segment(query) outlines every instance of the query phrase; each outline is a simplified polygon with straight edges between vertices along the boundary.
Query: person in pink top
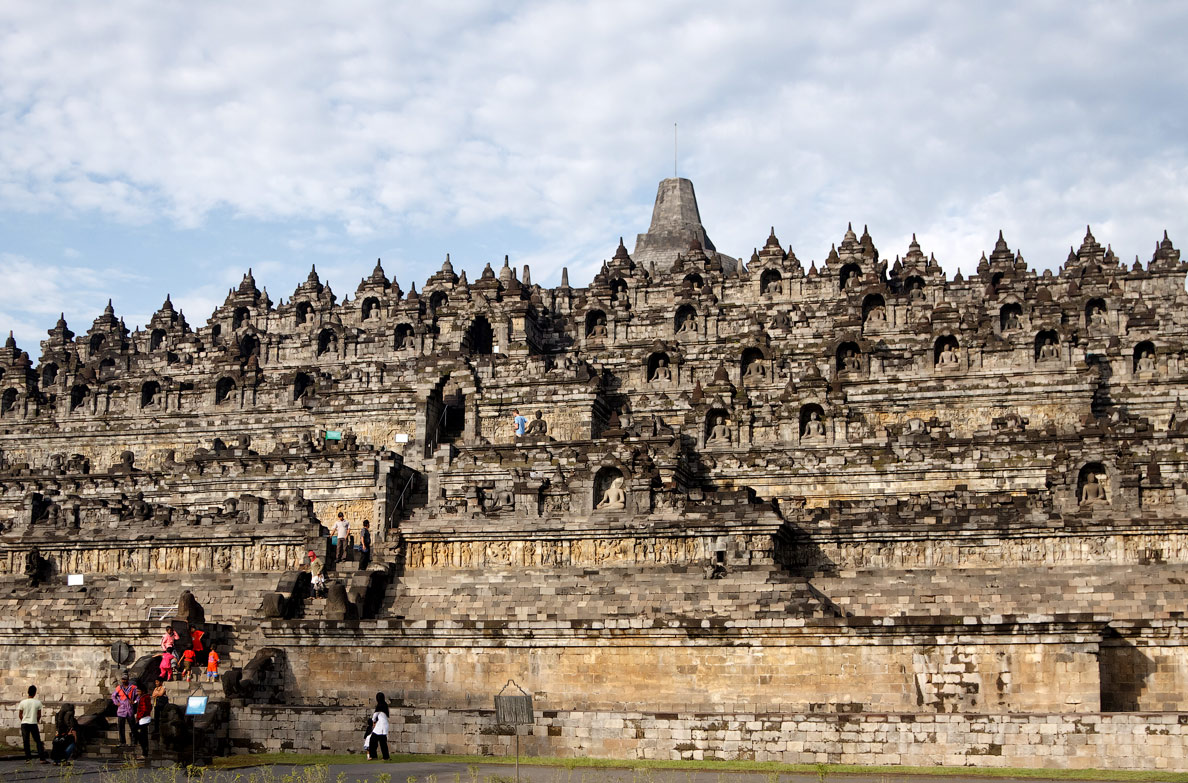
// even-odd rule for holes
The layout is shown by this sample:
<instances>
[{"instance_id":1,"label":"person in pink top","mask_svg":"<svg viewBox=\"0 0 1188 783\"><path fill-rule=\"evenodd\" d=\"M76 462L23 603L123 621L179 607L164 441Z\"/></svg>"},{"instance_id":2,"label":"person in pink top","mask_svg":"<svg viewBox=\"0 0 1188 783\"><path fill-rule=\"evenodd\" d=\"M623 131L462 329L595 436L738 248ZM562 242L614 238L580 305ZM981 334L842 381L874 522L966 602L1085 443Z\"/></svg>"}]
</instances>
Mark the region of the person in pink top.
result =
<instances>
[{"instance_id":1,"label":"person in pink top","mask_svg":"<svg viewBox=\"0 0 1188 783\"><path fill-rule=\"evenodd\" d=\"M163 680L172 680L172 671L174 656L171 651L167 651L162 654L159 669L159 677Z\"/></svg>"},{"instance_id":2,"label":"person in pink top","mask_svg":"<svg viewBox=\"0 0 1188 783\"><path fill-rule=\"evenodd\" d=\"M173 629L171 625L166 625L164 633L161 639L161 648L163 652L172 652L179 637L177 631Z\"/></svg>"}]
</instances>

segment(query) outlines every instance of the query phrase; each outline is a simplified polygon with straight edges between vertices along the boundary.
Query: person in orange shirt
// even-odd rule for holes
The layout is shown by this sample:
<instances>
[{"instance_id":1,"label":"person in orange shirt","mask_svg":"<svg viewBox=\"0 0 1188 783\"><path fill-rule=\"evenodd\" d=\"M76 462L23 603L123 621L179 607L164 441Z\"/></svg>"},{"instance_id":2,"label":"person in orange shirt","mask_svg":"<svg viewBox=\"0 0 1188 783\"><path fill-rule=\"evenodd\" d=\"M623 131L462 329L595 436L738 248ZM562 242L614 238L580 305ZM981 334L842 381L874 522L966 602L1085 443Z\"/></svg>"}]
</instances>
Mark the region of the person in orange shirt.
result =
<instances>
[{"instance_id":1,"label":"person in orange shirt","mask_svg":"<svg viewBox=\"0 0 1188 783\"><path fill-rule=\"evenodd\" d=\"M208 653L206 675L208 681L218 681L218 673L219 655L217 651L213 649Z\"/></svg>"}]
</instances>

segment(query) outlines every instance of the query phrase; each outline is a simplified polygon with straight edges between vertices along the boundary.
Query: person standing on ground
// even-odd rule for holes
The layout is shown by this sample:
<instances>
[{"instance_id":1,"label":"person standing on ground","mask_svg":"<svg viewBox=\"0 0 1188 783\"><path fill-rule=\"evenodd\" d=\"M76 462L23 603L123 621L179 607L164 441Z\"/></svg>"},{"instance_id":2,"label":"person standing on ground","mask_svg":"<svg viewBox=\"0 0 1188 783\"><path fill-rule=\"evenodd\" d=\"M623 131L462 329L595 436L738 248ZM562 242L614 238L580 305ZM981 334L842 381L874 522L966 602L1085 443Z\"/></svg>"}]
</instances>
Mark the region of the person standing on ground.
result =
<instances>
[{"instance_id":1,"label":"person standing on ground","mask_svg":"<svg viewBox=\"0 0 1188 783\"><path fill-rule=\"evenodd\" d=\"M152 694L153 712L153 719L152 724L154 737L160 739L160 728L164 715L165 709L169 703L166 687L162 678L157 678Z\"/></svg>"},{"instance_id":2,"label":"person standing on ground","mask_svg":"<svg viewBox=\"0 0 1188 783\"><path fill-rule=\"evenodd\" d=\"M31 738L36 744L39 760L43 763L49 763L41 737L39 727L43 705L41 701L36 698L37 689L35 685L30 685L27 691L28 697L20 702L18 706L22 739L26 761L32 761L31 746Z\"/></svg>"},{"instance_id":3,"label":"person standing on ground","mask_svg":"<svg viewBox=\"0 0 1188 783\"><path fill-rule=\"evenodd\" d=\"M310 562L311 584L314 597L319 598L324 596L326 588L325 586L324 565L322 559L318 558L316 554L313 550L309 550L308 555Z\"/></svg>"},{"instance_id":4,"label":"person standing on ground","mask_svg":"<svg viewBox=\"0 0 1188 783\"><path fill-rule=\"evenodd\" d=\"M361 540L361 545L360 568L365 569L370 562L371 552L371 533L369 527L369 520L364 519L362 523Z\"/></svg>"},{"instance_id":5,"label":"person standing on ground","mask_svg":"<svg viewBox=\"0 0 1188 783\"><path fill-rule=\"evenodd\" d=\"M143 692L138 699L136 713L136 737L141 747L143 759L147 762L148 758L148 742L151 720L152 704L151 697L148 692Z\"/></svg>"},{"instance_id":6,"label":"person standing on ground","mask_svg":"<svg viewBox=\"0 0 1188 783\"><path fill-rule=\"evenodd\" d=\"M138 736L134 717L140 694L135 685L129 684L128 674L123 674L120 684L113 693L111 699L117 708L117 716L119 732L120 745L135 744ZM125 728L126 724L131 732L132 743L128 743Z\"/></svg>"},{"instance_id":7,"label":"person standing on ground","mask_svg":"<svg viewBox=\"0 0 1188 783\"><path fill-rule=\"evenodd\" d=\"M387 741L387 737L389 730L389 708L384 694L381 692L376 694L376 705L372 717L372 727L369 751L369 757L375 760L377 749L382 750L382 756L384 760L389 760L389 753Z\"/></svg>"},{"instance_id":8,"label":"person standing on ground","mask_svg":"<svg viewBox=\"0 0 1188 783\"><path fill-rule=\"evenodd\" d=\"M341 562L346 561L348 549L349 524L345 519L343 512L338 512L337 519L335 526L335 534L337 538L336 561Z\"/></svg>"}]
</instances>

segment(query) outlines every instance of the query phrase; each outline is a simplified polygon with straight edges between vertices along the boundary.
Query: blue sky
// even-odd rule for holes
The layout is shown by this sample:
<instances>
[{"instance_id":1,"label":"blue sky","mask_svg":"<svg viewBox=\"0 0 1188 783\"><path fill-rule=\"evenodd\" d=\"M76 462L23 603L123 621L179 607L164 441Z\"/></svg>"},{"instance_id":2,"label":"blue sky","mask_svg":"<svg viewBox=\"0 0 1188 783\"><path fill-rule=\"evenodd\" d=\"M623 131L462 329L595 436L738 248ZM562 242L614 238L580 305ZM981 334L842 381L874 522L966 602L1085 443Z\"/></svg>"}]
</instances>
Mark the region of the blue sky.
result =
<instances>
[{"instance_id":1,"label":"blue sky","mask_svg":"<svg viewBox=\"0 0 1188 783\"><path fill-rule=\"evenodd\" d=\"M746 258L772 227L805 263L823 259L850 222L869 229L884 256L903 254L913 231L949 272L971 270L1001 229L1035 268L1057 268L1088 225L1124 259L1148 258L1165 227L1179 247L1188 244L1188 71L1182 53L1188 3L956 3L892 2L809 4L778 2L421 3L65 3L16 1L0 5L0 266L10 294L0 301L0 322L33 357L60 310L76 332L85 331L110 297L130 327L145 322L169 292L194 326L205 319L249 266L276 302L288 296L314 263L339 296L350 294L380 256L405 289L437 270L447 253L473 276L487 263L531 264L534 282L556 284L562 265L582 285L624 235L629 248L648 222L657 181L672 174L672 125L680 123L680 173L695 181L705 227L721 251Z\"/></svg>"}]
</instances>

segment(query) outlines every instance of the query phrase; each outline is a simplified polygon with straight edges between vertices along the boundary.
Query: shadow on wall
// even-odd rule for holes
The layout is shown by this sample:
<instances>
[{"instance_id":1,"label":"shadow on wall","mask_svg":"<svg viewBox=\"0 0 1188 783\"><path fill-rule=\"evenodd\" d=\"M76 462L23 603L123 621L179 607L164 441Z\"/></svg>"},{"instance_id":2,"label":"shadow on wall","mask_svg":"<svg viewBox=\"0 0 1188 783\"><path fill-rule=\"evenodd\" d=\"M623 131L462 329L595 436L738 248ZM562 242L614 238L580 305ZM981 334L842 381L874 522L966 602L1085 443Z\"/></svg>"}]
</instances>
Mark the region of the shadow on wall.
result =
<instances>
[{"instance_id":1,"label":"shadow on wall","mask_svg":"<svg viewBox=\"0 0 1188 783\"><path fill-rule=\"evenodd\" d=\"M1099 675L1101 712L1129 712L1161 709L1160 705L1145 705L1143 697L1147 689L1147 680L1156 670L1155 662L1128 640L1119 635L1117 631L1107 628L1099 652Z\"/></svg>"}]
</instances>

